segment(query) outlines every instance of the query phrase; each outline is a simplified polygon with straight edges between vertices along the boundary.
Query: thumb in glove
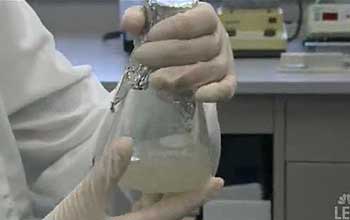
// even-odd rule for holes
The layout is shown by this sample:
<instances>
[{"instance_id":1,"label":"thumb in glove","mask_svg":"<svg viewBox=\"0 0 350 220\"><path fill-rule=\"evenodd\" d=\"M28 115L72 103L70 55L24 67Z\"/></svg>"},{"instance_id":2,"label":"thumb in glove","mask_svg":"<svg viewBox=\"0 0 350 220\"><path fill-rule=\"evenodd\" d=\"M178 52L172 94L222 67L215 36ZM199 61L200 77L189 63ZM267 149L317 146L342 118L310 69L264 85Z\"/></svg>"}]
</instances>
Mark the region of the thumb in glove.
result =
<instances>
[{"instance_id":1,"label":"thumb in glove","mask_svg":"<svg viewBox=\"0 0 350 220\"><path fill-rule=\"evenodd\" d=\"M101 220L105 218L105 212L107 200L110 194L112 189L118 182L124 173L129 163L132 152L132 140L129 138L121 138L121 139L114 141L110 146L106 147L102 157L84 180L44 219L48 220Z\"/></svg>"}]
</instances>

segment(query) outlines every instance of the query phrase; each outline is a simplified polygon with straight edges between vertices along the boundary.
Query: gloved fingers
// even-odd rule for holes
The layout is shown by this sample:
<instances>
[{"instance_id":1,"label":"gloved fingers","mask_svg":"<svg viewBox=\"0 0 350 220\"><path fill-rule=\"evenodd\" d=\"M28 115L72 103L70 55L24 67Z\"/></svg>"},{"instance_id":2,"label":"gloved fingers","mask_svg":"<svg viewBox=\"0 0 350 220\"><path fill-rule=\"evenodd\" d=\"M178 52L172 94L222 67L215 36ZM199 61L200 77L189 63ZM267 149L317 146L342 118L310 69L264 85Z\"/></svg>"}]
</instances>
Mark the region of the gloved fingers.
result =
<instances>
[{"instance_id":1,"label":"gloved fingers","mask_svg":"<svg viewBox=\"0 0 350 220\"><path fill-rule=\"evenodd\" d=\"M218 23L218 19L216 15L215 11L211 5L207 3L201 2L197 7L184 13L181 13L164 20L155 25L150 31L147 37L149 41L157 41L171 39L189 39L194 38L205 35L208 35L214 32ZM143 32L145 24L145 14L142 6L135 6L126 10L123 17L121 24L122 30L130 33L135 35L139 35Z\"/></svg>"},{"instance_id":2,"label":"gloved fingers","mask_svg":"<svg viewBox=\"0 0 350 220\"><path fill-rule=\"evenodd\" d=\"M103 219L105 216L106 201L112 186L114 186L126 169L131 157L131 138L122 138L113 142L113 143L105 149L103 155L87 177L53 210L45 219L48 220L90 220Z\"/></svg>"},{"instance_id":3,"label":"gloved fingers","mask_svg":"<svg viewBox=\"0 0 350 220\"><path fill-rule=\"evenodd\" d=\"M221 31L219 28L214 34L208 35L193 39L189 40L169 40L152 42L148 42L144 44L135 50L133 55L136 60L145 65L151 68L155 69L167 67L172 66L179 66L191 64L194 64L201 61L203 62L211 60L219 54L221 50L222 44L222 40Z\"/></svg>"},{"instance_id":4,"label":"gloved fingers","mask_svg":"<svg viewBox=\"0 0 350 220\"><path fill-rule=\"evenodd\" d=\"M159 22L153 27L151 29L147 35L147 41L160 41L172 39L190 39L214 33L217 27L219 21L215 11L211 5L207 3L200 2L198 6L195 8L168 18Z\"/></svg>"},{"instance_id":5,"label":"gloved fingers","mask_svg":"<svg viewBox=\"0 0 350 220\"><path fill-rule=\"evenodd\" d=\"M158 70L151 74L150 78L150 82L153 87L160 90L164 90L172 92L195 91L202 86L213 82L217 82L222 80L228 72L228 67L229 68L233 61L229 55L227 49L230 45L225 40L221 49L220 55L211 60L207 62L199 62L195 64L190 65L162 68ZM224 34L221 35L225 38Z\"/></svg>"},{"instance_id":6,"label":"gloved fingers","mask_svg":"<svg viewBox=\"0 0 350 220\"><path fill-rule=\"evenodd\" d=\"M231 99L234 94L235 91L237 86L237 77L235 71L233 59L233 55L232 48L230 42L229 37L227 33L225 33L224 37L227 38L223 41L225 42L226 56L229 60L228 66L228 70L227 74L221 81L217 82L213 82L209 84L203 86L198 89L195 93L195 98L197 101L204 102L212 102L225 101Z\"/></svg>"},{"instance_id":7,"label":"gloved fingers","mask_svg":"<svg viewBox=\"0 0 350 220\"><path fill-rule=\"evenodd\" d=\"M138 35L142 34L144 29L145 23L145 16L144 11L142 6L135 6L127 9L124 14L122 19L121 26L122 30L123 30L130 33L134 35Z\"/></svg>"},{"instance_id":8,"label":"gloved fingers","mask_svg":"<svg viewBox=\"0 0 350 220\"><path fill-rule=\"evenodd\" d=\"M197 216L200 214L200 207L198 207L187 214L186 217L190 217ZM163 199L165 199L173 197L179 195L179 193L166 193L168 194L164 194ZM187 218L182 218L185 219Z\"/></svg>"},{"instance_id":9,"label":"gloved fingers","mask_svg":"<svg viewBox=\"0 0 350 220\"><path fill-rule=\"evenodd\" d=\"M95 185L99 187L103 187L105 191L108 191L117 184L119 180L122 176L126 170L129 164L132 153L132 139L130 138L124 137L117 140L113 141L110 146L106 147L101 158L97 163L91 173L91 179L95 184Z\"/></svg>"},{"instance_id":10,"label":"gloved fingers","mask_svg":"<svg viewBox=\"0 0 350 220\"><path fill-rule=\"evenodd\" d=\"M168 197L163 199L159 202L149 208L143 209L137 212L131 213L124 216L117 217L117 220L177 220L181 219L185 217L194 210L198 208L213 197L220 191L224 184L223 180L220 178L212 178L207 184L197 191L185 193L178 194L172 197Z\"/></svg>"},{"instance_id":11,"label":"gloved fingers","mask_svg":"<svg viewBox=\"0 0 350 220\"><path fill-rule=\"evenodd\" d=\"M225 101L231 99L234 94L236 87L236 77L234 74L230 73L231 74L226 75L224 79L223 80L219 82L215 82L201 87L196 91L195 95L195 99L198 101L203 102L214 103L220 101Z\"/></svg>"},{"instance_id":12,"label":"gloved fingers","mask_svg":"<svg viewBox=\"0 0 350 220\"><path fill-rule=\"evenodd\" d=\"M143 194L140 200L139 200L133 205L132 210L133 212L138 211L142 209L148 208L150 207L161 200L163 198L163 194Z\"/></svg>"}]
</instances>

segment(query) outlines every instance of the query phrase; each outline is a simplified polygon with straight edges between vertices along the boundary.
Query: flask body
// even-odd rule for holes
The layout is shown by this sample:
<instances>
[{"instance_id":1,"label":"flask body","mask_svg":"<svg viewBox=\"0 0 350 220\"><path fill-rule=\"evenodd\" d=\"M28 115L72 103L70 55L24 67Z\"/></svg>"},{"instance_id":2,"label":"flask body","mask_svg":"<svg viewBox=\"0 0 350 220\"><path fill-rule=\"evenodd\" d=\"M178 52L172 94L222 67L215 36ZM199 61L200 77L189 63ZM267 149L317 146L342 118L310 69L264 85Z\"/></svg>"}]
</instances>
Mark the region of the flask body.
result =
<instances>
[{"instance_id":1,"label":"flask body","mask_svg":"<svg viewBox=\"0 0 350 220\"><path fill-rule=\"evenodd\" d=\"M195 102L192 94L177 94L156 90L148 86L148 78L152 71L132 58L120 84L117 88L115 97L112 103L111 114L114 114L114 125L111 132L110 140L125 136L133 137L133 154L129 166L120 183L130 189L142 191L144 193L172 193L190 191L195 189L206 182L216 172L220 151L219 146L214 146L210 144L207 120L204 109L203 104ZM147 20L146 30L161 20L165 18L185 11L196 6L198 0L145 0L145 9ZM136 48L145 42L141 38L136 44Z\"/></svg>"},{"instance_id":2,"label":"flask body","mask_svg":"<svg viewBox=\"0 0 350 220\"><path fill-rule=\"evenodd\" d=\"M114 131L115 137L128 136L133 137L134 142L133 153L129 166L121 181L122 185L128 188L141 191L145 193L162 193L183 192L192 190L204 183L214 174L217 166L218 151L211 148L208 132L207 124L202 104L186 103L181 103L177 100L169 100L169 95L166 98L151 88L142 91L134 90L130 91L116 114L120 116ZM192 107L184 107L186 104Z\"/></svg>"}]
</instances>

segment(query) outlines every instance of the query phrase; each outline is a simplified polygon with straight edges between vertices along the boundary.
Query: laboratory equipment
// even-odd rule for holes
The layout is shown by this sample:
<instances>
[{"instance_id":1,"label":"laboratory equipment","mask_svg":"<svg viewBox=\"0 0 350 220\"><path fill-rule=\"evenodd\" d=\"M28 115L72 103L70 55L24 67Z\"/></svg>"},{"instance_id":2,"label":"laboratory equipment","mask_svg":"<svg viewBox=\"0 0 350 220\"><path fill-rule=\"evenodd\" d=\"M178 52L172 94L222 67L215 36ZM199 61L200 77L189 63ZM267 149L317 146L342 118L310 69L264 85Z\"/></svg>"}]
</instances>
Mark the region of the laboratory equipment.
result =
<instances>
[{"instance_id":1,"label":"laboratory equipment","mask_svg":"<svg viewBox=\"0 0 350 220\"><path fill-rule=\"evenodd\" d=\"M302 73L350 73L350 56L340 53L284 53L282 55L279 69L281 72Z\"/></svg>"},{"instance_id":2,"label":"laboratory equipment","mask_svg":"<svg viewBox=\"0 0 350 220\"><path fill-rule=\"evenodd\" d=\"M134 141L133 155L129 166L121 181L122 185L134 190L139 190L145 193L169 193L190 191L196 189L202 184L206 183L212 174L214 175L219 160L220 146L214 146L210 144L207 124L203 104L194 102L192 94L171 93L156 90L148 86L148 78L152 70L136 61L131 55L130 63L117 89L111 107L111 113L113 118L113 127L111 131L110 141L118 137L127 136L132 137ZM161 20L194 7L198 4L197 0L145 0L146 24L147 30ZM136 48L144 42L142 38L135 43Z\"/></svg>"},{"instance_id":3,"label":"laboratory equipment","mask_svg":"<svg viewBox=\"0 0 350 220\"><path fill-rule=\"evenodd\" d=\"M240 2L230 1L225 1L217 8L217 12L220 18L229 34L235 57L279 57L281 53L286 51L287 47L287 40L288 38L283 16L283 11L279 6L278 1L264 1L252 4L251 1Z\"/></svg>"},{"instance_id":4,"label":"laboratory equipment","mask_svg":"<svg viewBox=\"0 0 350 220\"><path fill-rule=\"evenodd\" d=\"M314 4L311 4L308 9L307 14L306 37L304 42L304 46L312 49L316 47L328 47L341 49L341 47L350 47L350 2L344 1L331 1L318 1Z\"/></svg>"}]
</instances>

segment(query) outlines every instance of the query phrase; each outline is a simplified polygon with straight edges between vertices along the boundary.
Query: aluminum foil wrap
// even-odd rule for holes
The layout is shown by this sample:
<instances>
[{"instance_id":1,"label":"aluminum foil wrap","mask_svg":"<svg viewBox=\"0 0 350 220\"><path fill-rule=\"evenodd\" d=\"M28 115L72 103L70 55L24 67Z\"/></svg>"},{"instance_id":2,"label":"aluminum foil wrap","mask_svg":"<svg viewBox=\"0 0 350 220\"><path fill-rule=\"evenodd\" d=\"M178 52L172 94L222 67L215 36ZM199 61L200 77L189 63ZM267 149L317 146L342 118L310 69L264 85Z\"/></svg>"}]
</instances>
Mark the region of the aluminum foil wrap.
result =
<instances>
[{"instance_id":1,"label":"aluminum foil wrap","mask_svg":"<svg viewBox=\"0 0 350 220\"><path fill-rule=\"evenodd\" d=\"M148 27L151 27L158 22L166 18L185 11L194 7L198 4L198 0L145 0L146 18L147 16Z\"/></svg>"}]
</instances>

